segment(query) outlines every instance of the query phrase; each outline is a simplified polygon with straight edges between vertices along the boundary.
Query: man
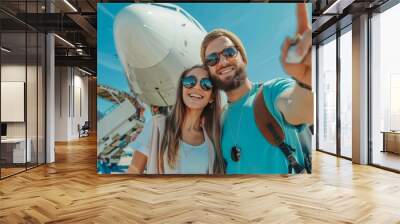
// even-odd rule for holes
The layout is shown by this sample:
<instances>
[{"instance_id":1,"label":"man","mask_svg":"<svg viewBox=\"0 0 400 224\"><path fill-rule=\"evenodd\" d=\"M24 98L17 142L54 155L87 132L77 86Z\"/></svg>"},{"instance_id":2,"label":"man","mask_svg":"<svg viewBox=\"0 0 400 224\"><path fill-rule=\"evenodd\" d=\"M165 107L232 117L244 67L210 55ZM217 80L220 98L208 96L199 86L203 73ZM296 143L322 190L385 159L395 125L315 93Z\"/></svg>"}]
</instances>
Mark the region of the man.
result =
<instances>
[{"instance_id":1,"label":"man","mask_svg":"<svg viewBox=\"0 0 400 224\"><path fill-rule=\"evenodd\" d=\"M236 35L226 30L219 29L211 32L204 38L201 48L201 56L203 63L207 65L215 84L227 94L228 104L224 111L222 119L222 138L221 145L226 165L226 174L280 174L291 173L289 161L279 148L270 144L258 129L253 112L254 100L259 89L260 85L251 82L248 78L246 70L247 56L242 43ZM309 52L299 64L288 64L285 59L292 40L286 39L283 46L281 62L286 71L294 79L275 79L262 84L262 92L266 106L272 115L282 128L285 135L285 143L295 150L293 154L299 164L304 165L304 159L297 133L299 128L303 128L305 124L311 124L313 120L313 95L311 91L311 57ZM297 5L298 25L297 33L300 35L310 31L305 4ZM306 50L310 47L310 40L303 39L297 53Z\"/></svg>"}]
</instances>

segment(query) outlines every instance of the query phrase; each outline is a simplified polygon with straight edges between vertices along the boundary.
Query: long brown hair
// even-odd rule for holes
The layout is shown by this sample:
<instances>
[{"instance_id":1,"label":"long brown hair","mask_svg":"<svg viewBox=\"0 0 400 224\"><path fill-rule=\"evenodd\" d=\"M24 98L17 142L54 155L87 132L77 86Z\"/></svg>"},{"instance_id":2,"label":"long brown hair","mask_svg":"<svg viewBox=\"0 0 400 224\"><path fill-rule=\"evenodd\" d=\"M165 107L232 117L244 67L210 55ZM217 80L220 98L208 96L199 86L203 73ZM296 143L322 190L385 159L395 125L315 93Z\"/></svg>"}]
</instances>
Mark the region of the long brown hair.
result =
<instances>
[{"instance_id":1,"label":"long brown hair","mask_svg":"<svg viewBox=\"0 0 400 224\"><path fill-rule=\"evenodd\" d=\"M160 163L164 168L164 154L167 153L168 165L172 168L176 167L179 145L179 141L182 137L182 128L185 118L187 108L183 100L183 86L181 81L192 69L199 68L206 70L208 72L207 68L203 65L196 65L183 71L179 78L179 79L176 97L176 102L166 120L166 124L160 151ZM211 97L213 98L213 102L208 104L203 110L201 116L201 120L204 119L204 128L214 147L215 151L214 174L224 174L224 164L221 151L220 134L221 133L220 126L221 104L221 99L219 91L215 85L213 85Z\"/></svg>"}]
</instances>

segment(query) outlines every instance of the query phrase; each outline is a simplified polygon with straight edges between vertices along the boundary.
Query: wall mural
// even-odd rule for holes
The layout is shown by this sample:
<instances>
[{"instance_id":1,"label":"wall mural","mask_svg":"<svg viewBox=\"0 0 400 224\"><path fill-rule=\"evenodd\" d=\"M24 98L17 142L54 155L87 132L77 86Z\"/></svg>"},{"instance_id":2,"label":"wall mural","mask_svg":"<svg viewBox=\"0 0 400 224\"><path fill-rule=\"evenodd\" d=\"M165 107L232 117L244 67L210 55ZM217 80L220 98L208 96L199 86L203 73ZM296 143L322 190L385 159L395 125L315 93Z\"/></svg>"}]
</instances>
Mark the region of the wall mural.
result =
<instances>
[{"instance_id":1,"label":"wall mural","mask_svg":"<svg viewBox=\"0 0 400 224\"><path fill-rule=\"evenodd\" d=\"M313 94L311 88L311 4L187 3L98 3L98 79L97 94L98 122L97 170L99 174L234 174L268 174L311 173L311 128L313 117Z\"/></svg>"}]
</instances>

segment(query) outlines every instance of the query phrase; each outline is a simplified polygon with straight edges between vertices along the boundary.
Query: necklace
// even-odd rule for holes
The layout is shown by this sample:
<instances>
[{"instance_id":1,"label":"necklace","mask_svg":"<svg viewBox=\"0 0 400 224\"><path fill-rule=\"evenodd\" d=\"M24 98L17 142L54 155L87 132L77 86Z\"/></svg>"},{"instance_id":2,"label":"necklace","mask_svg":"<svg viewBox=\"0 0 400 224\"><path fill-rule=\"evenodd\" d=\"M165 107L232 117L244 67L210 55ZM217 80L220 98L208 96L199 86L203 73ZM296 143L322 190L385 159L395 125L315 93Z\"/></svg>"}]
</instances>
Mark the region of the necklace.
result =
<instances>
[{"instance_id":1,"label":"necklace","mask_svg":"<svg viewBox=\"0 0 400 224\"><path fill-rule=\"evenodd\" d=\"M231 134L231 136L235 144L234 145L231 149L231 159L236 162L238 162L240 159L240 155L241 149L238 147L237 142L238 136L240 132L241 122L244 105L247 101L249 97L250 93L252 89L250 89L245 100L243 105L242 106L239 118L239 122L238 127L236 131L236 137L234 138L233 139L232 132L230 132Z\"/></svg>"}]
</instances>

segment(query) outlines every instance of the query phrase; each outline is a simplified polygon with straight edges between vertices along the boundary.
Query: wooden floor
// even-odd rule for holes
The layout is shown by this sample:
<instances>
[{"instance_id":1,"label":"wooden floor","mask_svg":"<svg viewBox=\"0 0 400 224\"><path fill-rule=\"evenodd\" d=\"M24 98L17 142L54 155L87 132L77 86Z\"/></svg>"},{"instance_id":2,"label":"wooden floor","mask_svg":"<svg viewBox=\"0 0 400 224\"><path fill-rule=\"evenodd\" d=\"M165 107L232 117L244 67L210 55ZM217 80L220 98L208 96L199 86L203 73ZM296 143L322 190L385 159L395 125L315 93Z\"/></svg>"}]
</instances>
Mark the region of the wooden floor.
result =
<instances>
[{"instance_id":1,"label":"wooden floor","mask_svg":"<svg viewBox=\"0 0 400 224\"><path fill-rule=\"evenodd\" d=\"M300 175L287 177L277 176L181 177L155 177L115 176L100 176L96 174L96 139L92 137L68 144L58 144L56 148L56 163L39 167L21 174L0 181L0 223L173 223L343 223L400 223L400 175L368 166L352 165L350 161L336 158L319 152L314 154L312 175Z\"/></svg>"},{"instance_id":2,"label":"wooden floor","mask_svg":"<svg viewBox=\"0 0 400 224\"><path fill-rule=\"evenodd\" d=\"M1 168L1 176L2 178L5 177L21 172L26 170L25 166L24 168Z\"/></svg>"},{"instance_id":3,"label":"wooden floor","mask_svg":"<svg viewBox=\"0 0 400 224\"><path fill-rule=\"evenodd\" d=\"M18 167L14 167L8 168L10 167L5 168L1 168L1 178L3 178L19 173L24 171L28 169L32 169L36 167L38 165L30 163L32 164L27 163L27 167L26 168L24 164L19 164Z\"/></svg>"}]
</instances>

